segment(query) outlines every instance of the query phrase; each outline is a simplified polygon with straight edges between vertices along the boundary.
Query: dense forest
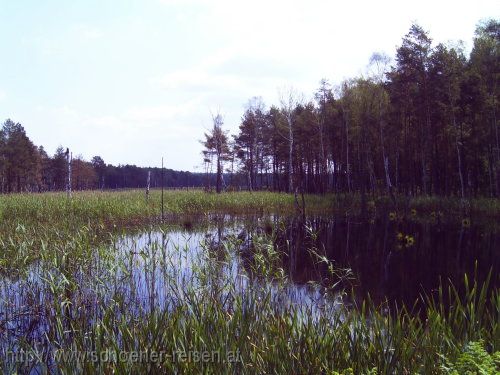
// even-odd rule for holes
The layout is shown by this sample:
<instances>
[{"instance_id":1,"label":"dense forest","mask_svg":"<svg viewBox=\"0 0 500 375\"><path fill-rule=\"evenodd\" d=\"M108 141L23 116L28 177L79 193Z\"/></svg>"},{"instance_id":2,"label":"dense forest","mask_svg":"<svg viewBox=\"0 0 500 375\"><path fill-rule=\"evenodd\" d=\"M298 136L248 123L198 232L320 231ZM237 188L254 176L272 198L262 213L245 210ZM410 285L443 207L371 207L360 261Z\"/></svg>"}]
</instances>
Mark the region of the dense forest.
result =
<instances>
[{"instance_id":1,"label":"dense forest","mask_svg":"<svg viewBox=\"0 0 500 375\"><path fill-rule=\"evenodd\" d=\"M203 139L205 173L178 172L168 169L163 172L164 185L168 187L196 186L210 188L213 184L217 191L240 188L319 193L330 192L375 192L468 196L500 196L500 137L496 115L499 103L498 81L500 72L500 22L488 19L477 27L471 52L467 57L461 43L433 45L428 33L414 23L396 51L395 62L382 53L373 53L365 76L347 80L335 87L323 78L311 101L306 101L294 91L281 92L279 105L267 108L259 97L252 98L243 114L238 135L230 136L223 129L223 118L219 113L213 117L213 128ZM61 146L51 157L43 147L34 145L21 125L9 119L5 121L0 132L0 192L42 191L65 190L68 182L68 151ZM87 161L77 155L71 162L72 186L73 190L131 188L144 187L150 170L152 187L161 186L162 170L158 168L143 168L131 165L108 166L99 155Z\"/></svg>"},{"instance_id":2,"label":"dense forest","mask_svg":"<svg viewBox=\"0 0 500 375\"><path fill-rule=\"evenodd\" d=\"M207 173L212 172L217 175L216 188L219 192L229 184L223 173L240 175L238 181L250 189L266 188L279 191L326 192L374 192L468 196L484 195L498 197L500 193L500 151L497 115L499 102L498 98L500 25L496 19L480 22L476 30L470 55L466 57L462 43L433 45L429 34L418 25L413 24L398 48L393 63L385 54L373 53L366 76L347 80L334 88L327 80L322 80L313 100L307 102L291 89L281 93L280 104L267 109L260 98L250 100L239 127L239 134L231 137L222 129L223 119L218 113L213 119L214 127L205 135L203 157Z\"/></svg>"},{"instance_id":3,"label":"dense forest","mask_svg":"<svg viewBox=\"0 0 500 375\"><path fill-rule=\"evenodd\" d=\"M146 187L148 172L151 171L150 184L152 188L161 186L162 173L165 187L173 187L204 186L206 176L197 173L174 171L170 169L161 170L161 168L145 168L132 165L107 165L101 157L95 155L89 163L79 156L71 158L69 150L59 147L53 156L49 156L42 146L38 147L30 140L21 124L8 119L4 123L0 133L0 192L4 193L15 192L37 192L63 190L67 189L69 171L68 166L68 159L71 159L71 186L73 190L94 189L113 189Z\"/></svg>"}]
</instances>

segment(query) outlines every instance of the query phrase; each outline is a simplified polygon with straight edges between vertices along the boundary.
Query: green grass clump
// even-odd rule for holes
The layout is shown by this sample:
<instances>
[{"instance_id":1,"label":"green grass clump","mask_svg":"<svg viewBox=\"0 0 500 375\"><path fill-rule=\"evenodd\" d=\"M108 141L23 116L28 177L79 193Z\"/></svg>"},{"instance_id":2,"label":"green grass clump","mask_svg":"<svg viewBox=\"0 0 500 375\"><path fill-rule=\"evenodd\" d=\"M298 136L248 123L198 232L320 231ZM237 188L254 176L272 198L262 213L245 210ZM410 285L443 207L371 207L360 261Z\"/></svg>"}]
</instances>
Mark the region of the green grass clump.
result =
<instances>
[{"instance_id":1,"label":"green grass clump","mask_svg":"<svg viewBox=\"0 0 500 375\"><path fill-rule=\"evenodd\" d=\"M244 243L232 236L215 246L210 242L195 251L189 248L168 247L168 233L144 243L120 244L120 238L96 239L94 228L82 227L69 236L58 230L47 228L39 238L20 226L10 241L10 257L18 262L16 274L3 275L5 279L17 280L13 284L3 283L0 288L0 305L4 330L0 343L4 352L23 350L33 354L31 362L15 363L0 358L0 367L6 372L26 373L35 368L63 374L83 373L204 373L233 374L278 373L375 374L410 373L441 374L447 368L460 369L471 361L462 358L469 342L478 342L491 353L498 352L500 341L499 319L500 294L487 279L483 285L465 278L466 291L461 295L451 284L444 284L436 296L422 297L420 313L406 306L388 312L388 306L379 306L368 300L357 302L340 290L311 285L324 293L321 302L297 300L289 292L291 283L279 259L285 256L272 246L272 237L262 234L252 240L254 258L243 264L237 263ZM30 249L37 249L39 256L35 264L22 263ZM481 358L488 365L486 354L473 348L466 352L472 358ZM190 265L188 274L180 272L183 262ZM16 258L13 248L23 249ZM339 271L330 267L333 279ZM148 360L138 360L140 353L147 356ZM228 272L239 264L236 272Z\"/></svg>"},{"instance_id":2,"label":"green grass clump","mask_svg":"<svg viewBox=\"0 0 500 375\"><path fill-rule=\"evenodd\" d=\"M465 374L470 375L480 375L482 374L487 375L500 374L500 351L496 351L492 355L485 350L483 341L478 341L476 342L471 342L467 344L464 351L460 353L454 362L443 365L443 369L446 374L455 375ZM446 363L450 361L445 359Z\"/></svg>"},{"instance_id":3,"label":"green grass clump","mask_svg":"<svg viewBox=\"0 0 500 375\"><path fill-rule=\"evenodd\" d=\"M144 192L140 190L130 190L113 192L90 191L74 192L71 199L67 199L65 193L22 194L0 195L0 215L3 227L9 223L22 223L26 226L47 224L64 226L66 223L84 225L88 223L95 224L112 224L119 225L155 222L161 215L161 192L157 190L151 191L149 200L146 200ZM164 215L193 214L201 215L211 213L239 214L254 213L294 213L296 209L294 197L290 194L266 192L233 192L220 194L206 193L200 190L182 191L177 190L164 192ZM328 197L312 196L306 196L306 207L310 213L321 212L328 213L330 206Z\"/></svg>"},{"instance_id":4,"label":"green grass clump","mask_svg":"<svg viewBox=\"0 0 500 375\"><path fill-rule=\"evenodd\" d=\"M0 369L6 373L127 373L306 374L436 374L498 371L498 353L500 345L500 294L494 274L482 284L466 276L462 293L449 282L443 282L436 294L421 297L415 306L390 307L386 304L378 305L369 299L362 300L339 288L348 272L338 269L316 248L309 249L316 262L326 262L330 275L327 285L310 283L307 287L320 292L321 300L295 299L292 284L285 269L285 256L274 244L275 229L270 222L248 242L228 235L217 242L207 240L200 248L180 247L170 243L165 225L151 227L159 236L146 233L148 240L125 242L119 235L124 226L157 223L160 211L160 193L155 191L147 202L142 191L78 192L69 200L61 193L0 196ZM165 210L168 215L192 214L284 213L296 212L293 195L262 192L254 193L242 192L217 195L196 191L167 191L165 195ZM360 205L356 195L337 196L306 196L306 210L310 212L354 214ZM385 214L389 204L381 198L369 202L370 215ZM413 216L422 215L439 203L415 200ZM28 353L21 362L11 360L7 353ZM452 212L457 208L451 203L436 208L443 212ZM393 220L398 220L404 210L397 208ZM197 222L185 220L182 226L191 227Z\"/></svg>"},{"instance_id":5,"label":"green grass clump","mask_svg":"<svg viewBox=\"0 0 500 375\"><path fill-rule=\"evenodd\" d=\"M125 191L90 191L74 192L71 199L67 199L65 193L20 194L0 195L0 229L20 223L26 226L51 225L76 227L76 225L101 224L107 227L139 225L157 222L161 215L161 191L152 190L148 201L143 190L127 190ZM301 198L297 204L293 194L260 191L256 192L228 192L220 194L208 193L201 190L182 191L178 190L166 190L164 194L164 213L167 217L171 215L204 215L212 213L220 213L232 215L251 214L294 214L302 209ZM475 224L481 222L495 222L500 216L500 200L481 198L464 201L458 198L422 197L407 198L402 196L396 196L396 201L392 201L388 196L371 197L367 199L366 214L373 218L388 216L392 211L400 218L425 221L455 221L459 223L466 220ZM359 194L328 194L324 195L305 195L305 213L346 216L358 216L361 212L361 200Z\"/></svg>"}]
</instances>

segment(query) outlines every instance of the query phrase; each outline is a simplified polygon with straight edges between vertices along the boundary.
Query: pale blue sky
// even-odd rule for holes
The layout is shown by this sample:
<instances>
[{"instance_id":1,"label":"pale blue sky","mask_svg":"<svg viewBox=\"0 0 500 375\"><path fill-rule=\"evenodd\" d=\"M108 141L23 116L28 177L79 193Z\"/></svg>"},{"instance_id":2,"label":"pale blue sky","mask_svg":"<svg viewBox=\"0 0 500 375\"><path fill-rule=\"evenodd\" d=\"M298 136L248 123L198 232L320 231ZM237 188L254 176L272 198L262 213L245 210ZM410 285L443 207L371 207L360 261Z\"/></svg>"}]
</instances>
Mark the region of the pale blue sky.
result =
<instances>
[{"instance_id":1,"label":"pale blue sky","mask_svg":"<svg viewBox=\"0 0 500 375\"><path fill-rule=\"evenodd\" d=\"M74 154L81 154L87 159L100 154L107 163L158 166L163 155L169 168L199 171L201 146L198 141L211 125L211 113L219 110L225 116L225 127L235 134L245 105L252 96L262 96L267 105L278 104L278 89L292 85L309 99L323 77L337 85L342 79L362 74L373 51L382 51L392 56L413 20L419 22L437 43L462 39L470 49L475 26L480 19L500 16L497 1L324 1L151 0L80 0L50 1L0 0L0 121L10 118L22 123L31 139L52 154L58 145L70 146Z\"/></svg>"}]
</instances>

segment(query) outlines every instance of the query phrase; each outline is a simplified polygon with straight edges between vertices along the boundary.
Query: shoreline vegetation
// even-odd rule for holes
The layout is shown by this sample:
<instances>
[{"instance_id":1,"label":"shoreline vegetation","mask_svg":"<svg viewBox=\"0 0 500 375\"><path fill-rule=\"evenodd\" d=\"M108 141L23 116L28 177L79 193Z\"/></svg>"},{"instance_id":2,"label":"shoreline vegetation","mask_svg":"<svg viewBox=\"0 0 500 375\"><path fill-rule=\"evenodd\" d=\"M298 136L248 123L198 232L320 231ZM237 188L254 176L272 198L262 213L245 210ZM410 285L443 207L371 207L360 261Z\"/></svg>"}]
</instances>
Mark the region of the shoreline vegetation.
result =
<instances>
[{"instance_id":1,"label":"shoreline vegetation","mask_svg":"<svg viewBox=\"0 0 500 375\"><path fill-rule=\"evenodd\" d=\"M201 150L188 141L193 127L178 135L176 125L195 123L200 105L219 96L204 94L179 112L167 96L148 104L147 94L138 106L131 102L120 113L119 98L112 95L115 113L103 111L107 102L94 98L100 110L92 110L92 102L69 108L50 101L31 101L32 116L22 111L23 105L30 107L29 97L11 108L29 129L36 125L51 133L46 126L50 120L54 135L72 144L72 149L61 145L53 153L29 138L25 126L10 117L0 124L0 372L8 374L375 374L500 375L500 128L498 127L500 19L484 19L477 24L470 49L461 42L436 43L429 32L414 22L391 57L383 52L373 52L362 75L331 83L327 77L306 97L292 87L279 89L279 103L265 103L261 96L252 96L238 120L223 117L224 110L212 114L211 127L198 134ZM143 59L162 69L161 59L142 53L161 40L160 28L134 26L141 16L134 5L131 31L138 35L130 40L114 27L124 28L119 13L102 33L106 37L90 42L85 34L101 34L99 24L70 27L75 9L66 18L59 8L69 39L52 27L57 36L51 43L50 33L32 40L20 34L24 54L33 48L62 50L70 42L84 55L112 42L113 34L133 43L118 43L118 50L92 59L91 73L101 70L114 81L120 74L109 74L109 69L93 69L123 60L132 76ZM216 53L215 65L195 62L191 69L155 74L150 68L144 71L162 85L173 77L175 87L187 84L191 96L198 89L190 83L213 73L224 81L226 66L232 69L230 86L256 77L253 73L238 80L238 68L257 72L260 59L269 63L289 59L261 59L249 49L216 47L236 56ZM122 44L133 56L133 45L153 30L155 34L137 59L118 58ZM112 142L91 142L87 135L103 138L102 127L130 128ZM52 54L64 65L63 78L73 69L73 54ZM45 79L56 100L66 93L56 80ZM10 78L16 86L5 103L29 86ZM29 79L44 70L23 63L18 73L27 67ZM88 92L106 84L97 78L85 86ZM109 164L99 155L82 155L80 152L105 152L105 157L121 164ZM186 153L202 151L196 167ZM197 173L163 168L190 165ZM197 22L214 17L198 17L194 8L187 13ZM231 107L243 99L229 90ZM134 101L134 86L127 88L127 98ZM268 85L276 79L256 80L256 85ZM280 17L293 27L296 17ZM143 166L124 164L123 156ZM211 13L232 19L227 11ZM35 95L45 92L39 83ZM145 83L141 75L132 80ZM271 79L277 72L267 69Z\"/></svg>"},{"instance_id":2,"label":"shoreline vegetation","mask_svg":"<svg viewBox=\"0 0 500 375\"><path fill-rule=\"evenodd\" d=\"M3 333L0 344L4 353L31 353L31 361L18 362L0 355L0 368L7 373L49 370L58 373L91 372L146 373L300 373L350 374L423 373L430 374L497 373L500 365L500 295L495 274L478 284L473 275L466 275L460 289L444 279L436 294L421 297L418 311L412 306L391 307L365 299L356 301L354 292L312 283L309 287L320 291L322 302L303 305L289 302L288 287L291 283L282 267L283 254L273 246L273 234L261 233L252 238L251 259L237 275L227 271L240 254L242 243L236 238L225 238L216 247L207 245L191 260L189 277L184 276L175 265L193 250L185 247L169 253L164 241L154 240L120 252L113 230L132 225L151 225L150 219L160 216L160 191L152 190L147 201L143 190L114 192L75 192L69 200L64 193L0 195L1 237L0 273L5 281L0 285L0 328ZM208 194L202 191L166 191L164 197L166 215L225 213L271 213L294 214L296 210L294 195L264 192ZM394 214L394 221L410 215L442 220L464 211L461 199L416 198L406 201L405 206L394 208L389 198L379 198L367 205L372 217ZM305 195L306 214L347 214L353 217L359 212L359 196ZM479 199L469 201L468 212L472 222L480 215L495 220L499 214L499 200ZM120 353L142 352L171 354L156 361L109 360ZM197 355L209 351L222 361L180 360L179 356ZM345 277L329 263L333 284ZM92 360L89 353L108 353L107 360ZM134 264L139 264L144 279L134 275ZM351 304L343 304L343 297L350 297ZM223 361L231 353L235 362ZM152 224L162 234L162 225ZM318 262L329 262L318 254ZM165 221L175 221L170 215Z\"/></svg>"},{"instance_id":3,"label":"shoreline vegetation","mask_svg":"<svg viewBox=\"0 0 500 375\"><path fill-rule=\"evenodd\" d=\"M178 248L176 252L167 252L164 242L156 240L117 253L116 236L111 234L106 241L96 239L95 232L109 233L109 228L101 224L107 221L118 226L128 216L144 220L158 215L159 192L153 191L147 203L143 191L74 193L70 201L63 194L9 195L0 197L2 212L0 271L6 281L0 288L2 347L5 353L31 353L32 361L18 363L0 357L2 371L24 373L34 369L72 373L76 372L159 373L174 371L181 373L305 373L350 374L424 373L429 374L498 373L500 362L500 298L497 275L490 275L484 283L478 283L472 275L465 275L463 288L458 289L445 279L435 295L421 297L418 312L413 305L394 308L367 300L346 304L342 302L350 292L313 284L308 287L321 291L323 302L303 305L289 302L288 286L290 281L281 267L280 259L285 256L273 247L272 234L262 234L252 239L252 259L246 272L240 270L237 275L225 271L239 255L241 244L237 238L227 238L217 247L206 245L194 259L189 277L182 276L174 264L191 249ZM193 191L165 193L166 212L175 213L271 211L277 209L294 212L294 196L265 192L212 194ZM459 200L439 201L417 199L412 205L423 212L440 209L444 215L457 209ZM343 202L328 196L305 196L307 207L328 210ZM145 352L171 354L154 361L118 360L118 354ZM471 212L488 209L491 215L498 215L498 202L471 202ZM131 276L137 261L147 280L157 280L158 286L151 293L151 285ZM180 360L178 356L198 356L205 352L215 353L220 360ZM91 360L90 352L107 354L107 360ZM343 278L332 264L332 281ZM224 361L232 354L234 362ZM138 293L144 287L145 295Z\"/></svg>"},{"instance_id":4,"label":"shoreline vegetation","mask_svg":"<svg viewBox=\"0 0 500 375\"><path fill-rule=\"evenodd\" d=\"M414 23L397 49L394 64L383 54L373 53L367 76L346 80L334 88L325 78L308 103L291 88L280 94L280 105L267 108L260 97L250 99L236 135L227 134L222 113L213 114L213 128L202 136L204 173L176 172L162 169L108 164L98 155L89 161L60 146L52 156L31 141L22 125L7 118L0 130L0 193L0 226L0 370L6 373L86 373L349 374L500 374L500 296L496 257L500 220L500 143L497 122L499 21L491 19L478 24L469 57L460 45L434 45L427 31ZM351 253L344 269L322 244L310 240L322 231L311 224L315 215L348 224L344 252ZM379 269L384 289L380 296L356 290L353 259L364 258L369 267ZM351 222L374 233L384 227L382 261L375 266L374 239L368 234L362 252L352 251L350 235ZM237 234L223 231L223 224L196 237L192 227L247 215L256 227ZM391 299L389 278L398 272L405 275L390 280L399 286L413 283L421 288L415 293L401 287L408 300ZM302 267L308 261L322 278L294 279L292 271ZM445 231L457 236L458 242L445 242L446 251L429 243L433 230L442 241ZM440 256L450 260L445 268L434 268L436 280L429 277L429 266ZM168 233L183 225L187 237L174 244ZM197 186L200 190L158 190L167 180L170 187ZM268 219L272 216L292 217L292 224ZM466 252L462 243L468 241L480 244ZM406 230L415 223L428 235ZM146 189L109 191L133 186ZM280 236L280 231L304 236ZM425 290L421 276L429 282Z\"/></svg>"},{"instance_id":5,"label":"shoreline vegetation","mask_svg":"<svg viewBox=\"0 0 500 375\"><path fill-rule=\"evenodd\" d=\"M478 223L495 225L500 217L500 199L492 198L483 198L463 199L455 197L419 196L415 197L397 196L368 196L363 213L361 194L329 194L321 195L305 194L303 202L292 194L260 191L256 192L229 192L218 194L205 192L201 190L165 190L164 195L164 217L176 217L190 215L221 214L238 215L247 214L278 214L291 215L304 213L308 215L335 215L339 217L363 217L367 219L375 219L387 216L392 220L408 219L418 221L463 223L469 225ZM143 189L115 191L85 191L73 192L71 199L67 199L66 194L62 192L38 193L21 193L0 195L0 217L3 225L11 223L36 224L58 223L62 217L75 222L108 225L138 225L158 222L161 217L161 190L151 189L148 200Z\"/></svg>"}]
</instances>

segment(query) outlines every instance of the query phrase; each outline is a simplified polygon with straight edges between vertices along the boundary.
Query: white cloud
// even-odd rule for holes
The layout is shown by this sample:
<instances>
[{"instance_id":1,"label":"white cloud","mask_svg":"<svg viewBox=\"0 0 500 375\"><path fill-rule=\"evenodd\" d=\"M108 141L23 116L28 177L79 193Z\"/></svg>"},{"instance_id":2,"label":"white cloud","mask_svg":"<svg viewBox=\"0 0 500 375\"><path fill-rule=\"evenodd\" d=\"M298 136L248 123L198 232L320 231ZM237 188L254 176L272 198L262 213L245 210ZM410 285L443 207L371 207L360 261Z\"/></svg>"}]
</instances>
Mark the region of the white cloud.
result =
<instances>
[{"instance_id":1,"label":"white cloud","mask_svg":"<svg viewBox=\"0 0 500 375\"><path fill-rule=\"evenodd\" d=\"M84 40L93 40L101 38L103 35L103 31L100 29L96 27L88 25L82 24L74 27L74 30L75 36L80 38Z\"/></svg>"},{"instance_id":2,"label":"white cloud","mask_svg":"<svg viewBox=\"0 0 500 375\"><path fill-rule=\"evenodd\" d=\"M66 105L57 107L37 106L34 118L23 120L28 133L35 143L44 146L50 154L60 145L70 148L76 154L81 154L88 160L96 154L102 156L106 162L115 164L134 163L145 166L157 164L158 155L164 155L170 162L172 167L187 170L193 170L198 160L196 150L199 145L198 139L203 135L203 129L199 121L193 121L193 115L202 115L203 107L198 105L197 101L193 100L182 105L174 106L169 104L154 106L134 106L120 114L107 114L95 116L86 114ZM36 127L38 123L49 124L42 127ZM204 115L209 116L208 110Z\"/></svg>"},{"instance_id":3,"label":"white cloud","mask_svg":"<svg viewBox=\"0 0 500 375\"><path fill-rule=\"evenodd\" d=\"M184 5L182 6L188 5L192 5L207 4L210 2L206 0L158 0L159 3L165 5L169 6L173 6Z\"/></svg>"},{"instance_id":4,"label":"white cloud","mask_svg":"<svg viewBox=\"0 0 500 375\"><path fill-rule=\"evenodd\" d=\"M26 40L26 43L32 44L37 51L43 56L48 57L52 57L57 55L61 55L63 53L64 49L60 40L53 39L48 37L44 35L39 35L34 37L30 40Z\"/></svg>"},{"instance_id":5,"label":"white cloud","mask_svg":"<svg viewBox=\"0 0 500 375\"><path fill-rule=\"evenodd\" d=\"M253 96L262 96L266 105L279 104L278 87L293 86L310 99L322 77L336 84L363 71L372 52L381 51L393 55L413 20L420 22L436 42L460 39L471 41L475 23L482 17L499 15L496 2L480 0L476 3L423 0L411 7L396 0L336 2L329 0L256 0L251 2L240 0L152 0L104 7L94 15L93 6L58 5L58 16L51 19L31 15L36 21L17 31L9 50L12 57L3 62L12 79L1 84L8 94L9 109L24 124L35 142L51 150L59 144L68 145L86 157L101 153L107 162L149 164L164 153L176 168L192 169L199 159L199 139L211 124L210 112L221 111L224 115L226 128L235 133L246 103ZM23 95L14 98L12 92L19 92L19 87L24 87ZM0 101L5 102L6 94L0 90Z\"/></svg>"}]
</instances>

